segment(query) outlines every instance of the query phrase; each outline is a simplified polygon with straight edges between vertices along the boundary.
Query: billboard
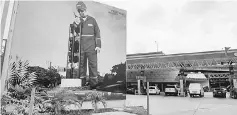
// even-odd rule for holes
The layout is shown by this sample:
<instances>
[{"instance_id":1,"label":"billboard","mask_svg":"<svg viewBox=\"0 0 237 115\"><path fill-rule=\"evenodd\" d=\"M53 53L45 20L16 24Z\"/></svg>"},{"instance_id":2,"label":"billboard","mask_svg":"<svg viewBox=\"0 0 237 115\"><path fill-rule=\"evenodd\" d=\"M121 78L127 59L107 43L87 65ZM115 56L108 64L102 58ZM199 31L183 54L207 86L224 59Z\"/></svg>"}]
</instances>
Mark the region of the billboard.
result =
<instances>
[{"instance_id":1,"label":"billboard","mask_svg":"<svg viewBox=\"0 0 237 115\"><path fill-rule=\"evenodd\" d=\"M123 106L126 98L124 93L126 89L126 33L126 11L118 8L92 1L83 1L86 7L86 11L83 12L85 17L82 16L76 6L79 1L19 1L18 4L16 17L15 21L10 53L11 58L9 63L13 63L18 59L29 61L29 65L30 71L35 71L41 81L41 86L49 88L58 87L60 88L60 79L61 78L68 78L77 79L82 76L86 78L86 83L90 85L97 81L95 84L97 85L96 90L106 92L113 92L111 93L106 93L108 101L108 107L117 106ZM80 39L80 63L76 62L69 65L70 55L69 55L71 35ZM80 72L81 76L79 77L77 75L66 77L67 69L72 66L79 66L76 64L80 64ZM77 19L83 19L82 23L80 23L76 26L83 25L80 29L81 31L75 35L70 32L71 31L70 24L74 24ZM67 68L64 72L60 72L60 78L51 80L54 76L49 76L52 74L47 74L47 71L57 71L58 66ZM114 104L113 100L120 100ZM41 74L43 70L46 74ZM115 95L121 95L120 97Z\"/></svg>"}]
</instances>

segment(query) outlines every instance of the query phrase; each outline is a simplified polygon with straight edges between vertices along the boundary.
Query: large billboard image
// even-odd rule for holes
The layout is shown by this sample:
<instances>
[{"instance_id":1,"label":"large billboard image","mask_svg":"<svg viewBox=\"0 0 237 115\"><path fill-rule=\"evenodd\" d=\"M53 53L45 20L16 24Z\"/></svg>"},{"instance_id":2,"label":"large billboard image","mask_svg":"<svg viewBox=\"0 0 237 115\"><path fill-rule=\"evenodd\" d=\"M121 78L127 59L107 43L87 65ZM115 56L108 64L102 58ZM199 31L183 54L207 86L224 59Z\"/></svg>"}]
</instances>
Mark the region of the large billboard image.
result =
<instances>
[{"instance_id":1,"label":"large billboard image","mask_svg":"<svg viewBox=\"0 0 237 115\"><path fill-rule=\"evenodd\" d=\"M72 99L75 95L79 101L84 102L81 108L87 109L89 108L93 108L92 104L89 104L91 94L98 97L97 99L103 103L97 107L115 107L123 107L126 97L126 23L126 11L121 9L97 2L93 1L19 1L12 4L13 13L11 15L8 37L4 38L7 42L2 45L4 52L1 59L3 63L1 67L2 71L2 77L7 81L4 86L5 90L17 90L16 87L35 89L35 97L40 92L44 91L49 96L60 94L60 95L72 93ZM4 21L4 27L7 26L7 22ZM6 9L4 16L8 14ZM27 83L27 87L23 86Z\"/></svg>"}]
</instances>

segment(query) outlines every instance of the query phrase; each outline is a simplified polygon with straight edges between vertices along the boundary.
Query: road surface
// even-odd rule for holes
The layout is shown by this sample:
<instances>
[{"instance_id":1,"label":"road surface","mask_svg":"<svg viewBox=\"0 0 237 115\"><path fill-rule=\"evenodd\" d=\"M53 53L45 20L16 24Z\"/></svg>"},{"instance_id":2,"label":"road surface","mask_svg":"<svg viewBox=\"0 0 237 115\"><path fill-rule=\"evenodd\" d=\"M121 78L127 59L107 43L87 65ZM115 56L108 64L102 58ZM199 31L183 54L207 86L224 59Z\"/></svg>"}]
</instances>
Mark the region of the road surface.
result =
<instances>
[{"instance_id":1,"label":"road surface","mask_svg":"<svg viewBox=\"0 0 237 115\"><path fill-rule=\"evenodd\" d=\"M150 98L150 114L153 115L237 115L237 99L235 99L229 98L229 94L227 94L227 98L213 98L213 97L211 92L207 92L203 98L196 97L194 98L187 97L169 96L164 96L164 94L158 95L151 95ZM147 100L146 95L127 95L126 104L128 106L144 106L146 109L146 104Z\"/></svg>"}]
</instances>

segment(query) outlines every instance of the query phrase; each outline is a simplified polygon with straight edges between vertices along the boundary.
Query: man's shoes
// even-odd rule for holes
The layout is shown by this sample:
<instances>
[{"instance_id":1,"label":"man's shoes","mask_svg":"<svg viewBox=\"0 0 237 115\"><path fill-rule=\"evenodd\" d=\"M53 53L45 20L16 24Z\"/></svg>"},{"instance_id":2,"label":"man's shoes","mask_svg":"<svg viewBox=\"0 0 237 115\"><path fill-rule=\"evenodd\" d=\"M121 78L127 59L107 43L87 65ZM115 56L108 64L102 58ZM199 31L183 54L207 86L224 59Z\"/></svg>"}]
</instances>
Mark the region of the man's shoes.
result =
<instances>
[{"instance_id":1,"label":"man's shoes","mask_svg":"<svg viewBox=\"0 0 237 115\"><path fill-rule=\"evenodd\" d=\"M102 83L98 83L96 84L92 86L91 85L91 89L94 89L101 90L101 86L104 85Z\"/></svg>"},{"instance_id":2,"label":"man's shoes","mask_svg":"<svg viewBox=\"0 0 237 115\"><path fill-rule=\"evenodd\" d=\"M90 90L100 90L102 85L103 85L103 81L100 80L96 77L93 78L94 77L89 78L88 82L86 79L87 83L86 81L85 86L88 86Z\"/></svg>"},{"instance_id":3,"label":"man's shoes","mask_svg":"<svg viewBox=\"0 0 237 115\"><path fill-rule=\"evenodd\" d=\"M99 82L95 84L91 84L89 85L91 90L101 90L101 86L104 84L101 82Z\"/></svg>"}]
</instances>

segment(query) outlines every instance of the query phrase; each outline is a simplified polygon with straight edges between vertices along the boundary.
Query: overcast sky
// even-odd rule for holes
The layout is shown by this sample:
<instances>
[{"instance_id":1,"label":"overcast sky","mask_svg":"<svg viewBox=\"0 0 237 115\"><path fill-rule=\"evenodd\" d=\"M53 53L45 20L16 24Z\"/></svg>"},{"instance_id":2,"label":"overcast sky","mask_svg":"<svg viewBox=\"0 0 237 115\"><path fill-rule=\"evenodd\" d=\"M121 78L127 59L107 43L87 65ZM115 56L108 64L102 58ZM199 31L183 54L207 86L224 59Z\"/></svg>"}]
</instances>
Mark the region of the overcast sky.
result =
<instances>
[{"instance_id":1,"label":"overcast sky","mask_svg":"<svg viewBox=\"0 0 237 115\"><path fill-rule=\"evenodd\" d=\"M108 4L127 10L127 22L128 28L127 35L127 54L136 53L153 52L157 51L157 49L155 41L158 41L158 50L163 52L167 54L204 51L219 50L227 46L237 50L237 2L233 0L229 2L225 2L228 0L219 0L203 1L199 0L195 2L191 2L191 0L146 0L148 1L140 0L115 0L111 1L105 0L95 0Z\"/></svg>"},{"instance_id":2,"label":"overcast sky","mask_svg":"<svg viewBox=\"0 0 237 115\"><path fill-rule=\"evenodd\" d=\"M204 51L219 50L227 46L237 50L237 2L224 2L227 0L218 0L189 2L191 0L150 0L145 2L144 0L94 0L123 9L127 11L127 32L123 31L119 32L115 30L109 31L112 30L106 27L117 25L113 20L105 20L103 13L94 12L95 17L99 20L103 32L113 32L113 34L104 33L103 37L102 46L103 49L99 58L99 67L103 73L108 72L113 65L124 62L126 57L125 54L153 52L157 51L157 49L155 41L157 41L159 51L162 51L167 54ZM22 20L20 23L16 22L16 31L14 31L15 37L21 34L21 39L14 40L12 51L12 54L18 54L26 59L30 59L33 64L37 65L40 63L43 67L47 66L46 61L50 61L59 66L65 66L66 62L67 46L67 42L68 32L68 24L72 22L73 16L73 9L76 2L74 1L69 4L66 2L61 2L58 4L54 4L54 2L48 2L42 7L37 3L30 5L25 4L18 8L23 12L18 12L18 15L23 15L16 20ZM122 28L120 26L124 21L118 23L118 28ZM125 38L127 39L127 47L125 47ZM61 24L57 22L61 20Z\"/></svg>"}]
</instances>

